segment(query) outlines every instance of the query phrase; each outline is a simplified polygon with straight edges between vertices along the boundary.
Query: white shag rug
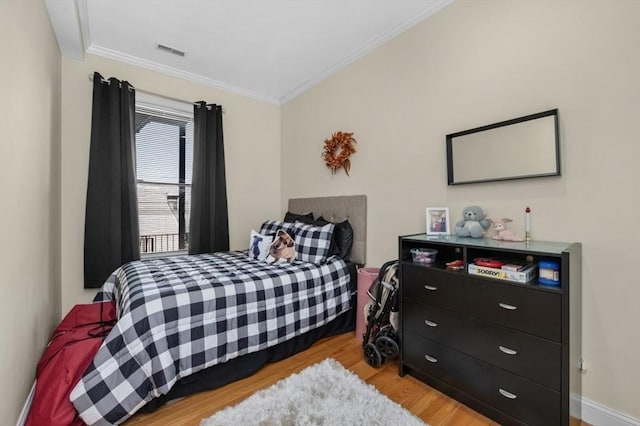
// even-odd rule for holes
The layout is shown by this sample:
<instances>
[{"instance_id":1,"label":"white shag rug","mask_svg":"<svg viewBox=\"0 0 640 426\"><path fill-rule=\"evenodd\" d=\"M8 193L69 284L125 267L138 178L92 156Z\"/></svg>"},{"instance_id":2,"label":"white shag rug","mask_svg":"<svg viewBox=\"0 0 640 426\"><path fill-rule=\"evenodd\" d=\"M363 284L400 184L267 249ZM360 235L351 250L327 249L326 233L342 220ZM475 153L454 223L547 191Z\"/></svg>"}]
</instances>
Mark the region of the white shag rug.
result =
<instances>
[{"instance_id":1,"label":"white shag rug","mask_svg":"<svg viewBox=\"0 0 640 426\"><path fill-rule=\"evenodd\" d=\"M202 421L200 426L261 425L265 426L286 425L382 425L425 426L423 422L408 411L382 394L373 386L366 383L354 374L348 371L339 363L330 358L307 368L276 383L268 388L257 392L237 405L221 410L211 417Z\"/></svg>"}]
</instances>

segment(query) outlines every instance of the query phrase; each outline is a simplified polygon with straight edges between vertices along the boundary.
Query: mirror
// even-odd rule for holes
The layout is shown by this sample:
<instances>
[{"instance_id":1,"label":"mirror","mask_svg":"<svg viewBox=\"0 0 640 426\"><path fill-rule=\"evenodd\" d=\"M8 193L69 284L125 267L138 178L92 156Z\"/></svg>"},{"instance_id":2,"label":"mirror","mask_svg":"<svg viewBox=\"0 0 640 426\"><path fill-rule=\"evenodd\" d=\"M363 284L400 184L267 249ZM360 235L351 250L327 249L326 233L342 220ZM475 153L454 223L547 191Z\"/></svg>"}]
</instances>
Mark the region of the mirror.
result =
<instances>
[{"instance_id":1,"label":"mirror","mask_svg":"<svg viewBox=\"0 0 640 426\"><path fill-rule=\"evenodd\" d=\"M446 135L448 184L453 185L560 175L559 131L558 126L558 109L547 111Z\"/></svg>"}]
</instances>

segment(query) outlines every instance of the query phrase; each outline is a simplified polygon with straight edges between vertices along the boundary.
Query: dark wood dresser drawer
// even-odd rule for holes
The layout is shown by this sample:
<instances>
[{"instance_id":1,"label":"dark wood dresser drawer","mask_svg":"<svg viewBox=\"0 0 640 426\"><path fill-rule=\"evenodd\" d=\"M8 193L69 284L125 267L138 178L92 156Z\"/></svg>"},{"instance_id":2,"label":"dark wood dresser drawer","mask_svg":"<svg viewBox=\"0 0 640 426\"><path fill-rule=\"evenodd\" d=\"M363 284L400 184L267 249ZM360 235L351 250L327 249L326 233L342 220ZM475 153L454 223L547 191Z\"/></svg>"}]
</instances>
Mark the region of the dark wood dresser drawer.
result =
<instances>
[{"instance_id":1,"label":"dark wood dresser drawer","mask_svg":"<svg viewBox=\"0 0 640 426\"><path fill-rule=\"evenodd\" d=\"M408 264L403 264L402 269L401 285L404 297L410 299L420 301L451 310L460 311L467 309L468 303L465 299L464 294L469 291L469 285L465 281L463 274L449 273L433 268Z\"/></svg>"},{"instance_id":2,"label":"dark wood dresser drawer","mask_svg":"<svg viewBox=\"0 0 640 426\"><path fill-rule=\"evenodd\" d=\"M474 277L416 265L404 264L402 270L402 283L404 297L411 300L418 300L439 307L455 311L462 314L479 318L558 342L561 342L561 294L554 292Z\"/></svg>"},{"instance_id":3,"label":"dark wood dresser drawer","mask_svg":"<svg viewBox=\"0 0 640 426\"><path fill-rule=\"evenodd\" d=\"M557 343L528 334L462 315L426 304L405 299L403 305L403 316L405 329L495 365L541 384L560 391L561 381L561 345Z\"/></svg>"},{"instance_id":4,"label":"dark wood dresser drawer","mask_svg":"<svg viewBox=\"0 0 640 426\"><path fill-rule=\"evenodd\" d=\"M405 331L403 345L403 362L421 372L437 378L486 403L530 425L561 425L561 397L560 393L518 376L455 350L446 347L411 332Z\"/></svg>"}]
</instances>

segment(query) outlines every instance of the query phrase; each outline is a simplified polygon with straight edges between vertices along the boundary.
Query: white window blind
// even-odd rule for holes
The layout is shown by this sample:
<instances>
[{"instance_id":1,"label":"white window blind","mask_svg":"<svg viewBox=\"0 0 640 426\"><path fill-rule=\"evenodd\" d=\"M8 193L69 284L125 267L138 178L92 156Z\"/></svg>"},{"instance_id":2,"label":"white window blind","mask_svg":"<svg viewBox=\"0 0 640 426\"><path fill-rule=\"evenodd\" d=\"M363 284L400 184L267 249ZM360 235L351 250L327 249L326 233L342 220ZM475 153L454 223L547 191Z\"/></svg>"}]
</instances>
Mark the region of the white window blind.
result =
<instances>
[{"instance_id":1,"label":"white window blind","mask_svg":"<svg viewBox=\"0 0 640 426\"><path fill-rule=\"evenodd\" d=\"M193 156L193 119L192 114L157 106L136 103L136 163L141 253L171 252L188 249L188 234Z\"/></svg>"}]
</instances>

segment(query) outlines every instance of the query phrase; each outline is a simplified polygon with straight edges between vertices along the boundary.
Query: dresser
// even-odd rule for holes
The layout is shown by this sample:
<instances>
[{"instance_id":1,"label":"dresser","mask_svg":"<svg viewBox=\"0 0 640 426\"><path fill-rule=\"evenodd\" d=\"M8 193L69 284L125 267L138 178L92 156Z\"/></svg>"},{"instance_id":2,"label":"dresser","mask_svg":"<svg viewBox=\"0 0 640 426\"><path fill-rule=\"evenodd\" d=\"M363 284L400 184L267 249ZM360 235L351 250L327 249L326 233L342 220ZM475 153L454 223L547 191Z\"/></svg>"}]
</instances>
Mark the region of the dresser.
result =
<instances>
[{"instance_id":1,"label":"dresser","mask_svg":"<svg viewBox=\"0 0 640 426\"><path fill-rule=\"evenodd\" d=\"M581 392L581 243L539 242L512 242L451 236L437 237L418 234L399 237L400 311L400 333L401 347L399 375L409 374L504 425L568 425L581 417L579 399ZM500 259L508 262L537 264L541 261L557 265L555 286L539 285L536 277L523 283L470 273L469 264L480 258ZM429 264L413 262L411 252L417 249L437 249L435 261ZM447 263L461 260L462 270L447 269Z\"/></svg>"}]
</instances>

